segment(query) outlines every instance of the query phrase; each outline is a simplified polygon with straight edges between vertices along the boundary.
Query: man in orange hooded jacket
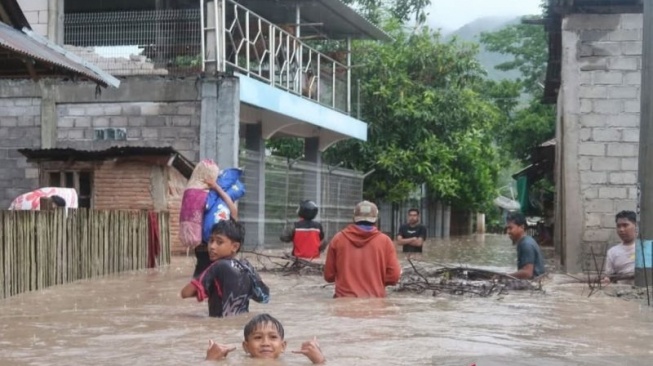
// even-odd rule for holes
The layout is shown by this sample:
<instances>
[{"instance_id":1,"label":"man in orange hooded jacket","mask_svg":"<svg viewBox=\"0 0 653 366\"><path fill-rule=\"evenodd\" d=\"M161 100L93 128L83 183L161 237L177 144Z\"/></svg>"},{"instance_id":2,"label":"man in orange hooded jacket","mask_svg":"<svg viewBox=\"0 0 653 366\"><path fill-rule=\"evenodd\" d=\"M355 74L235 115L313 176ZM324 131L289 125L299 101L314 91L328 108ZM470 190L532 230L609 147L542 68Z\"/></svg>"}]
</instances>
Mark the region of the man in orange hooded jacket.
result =
<instances>
[{"instance_id":1,"label":"man in orange hooded jacket","mask_svg":"<svg viewBox=\"0 0 653 366\"><path fill-rule=\"evenodd\" d=\"M330 283L335 282L335 297L386 297L385 286L397 284L401 273L401 269L392 240L377 229L375 225L378 217L378 207L373 203L366 200L357 204L354 213L354 222L335 235L329 246L324 271L324 279Z\"/></svg>"}]
</instances>

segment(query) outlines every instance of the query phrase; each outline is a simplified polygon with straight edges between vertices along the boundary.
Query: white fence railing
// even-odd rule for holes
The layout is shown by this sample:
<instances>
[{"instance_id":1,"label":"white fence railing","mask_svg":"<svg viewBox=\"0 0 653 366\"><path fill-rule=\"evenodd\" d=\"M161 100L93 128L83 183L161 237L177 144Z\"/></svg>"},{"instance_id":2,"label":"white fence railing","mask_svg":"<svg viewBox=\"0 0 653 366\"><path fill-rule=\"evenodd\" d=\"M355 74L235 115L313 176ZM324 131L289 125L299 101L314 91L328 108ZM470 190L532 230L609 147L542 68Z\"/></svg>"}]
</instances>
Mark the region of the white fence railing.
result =
<instances>
[{"instance_id":1,"label":"white fence railing","mask_svg":"<svg viewBox=\"0 0 653 366\"><path fill-rule=\"evenodd\" d=\"M323 52L301 41L296 30L297 24L279 25L274 24L232 0L206 1L202 0L202 53L204 70L226 71L230 69L260 80L287 91L315 101L321 104L345 113L351 113L351 74L347 62L347 52Z\"/></svg>"}]
</instances>

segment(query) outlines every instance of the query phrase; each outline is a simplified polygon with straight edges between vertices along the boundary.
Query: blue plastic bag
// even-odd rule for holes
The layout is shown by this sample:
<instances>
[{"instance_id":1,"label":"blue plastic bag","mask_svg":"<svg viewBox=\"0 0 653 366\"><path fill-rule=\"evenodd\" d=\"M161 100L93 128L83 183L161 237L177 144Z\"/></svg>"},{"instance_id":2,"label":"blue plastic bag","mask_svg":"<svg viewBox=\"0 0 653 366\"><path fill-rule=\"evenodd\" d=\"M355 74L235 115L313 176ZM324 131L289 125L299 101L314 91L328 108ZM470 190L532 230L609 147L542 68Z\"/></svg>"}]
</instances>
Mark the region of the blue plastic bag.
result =
<instances>
[{"instance_id":1,"label":"blue plastic bag","mask_svg":"<svg viewBox=\"0 0 653 366\"><path fill-rule=\"evenodd\" d=\"M230 213L226 204L214 190L210 190L207 197L205 210L203 219L202 236L203 241L208 243L212 227L220 221L229 219ZM239 179L242 174L242 170L235 168L231 168L223 171L218 177L216 182L230 197L234 202L241 198L246 192L245 187Z\"/></svg>"},{"instance_id":2,"label":"blue plastic bag","mask_svg":"<svg viewBox=\"0 0 653 366\"><path fill-rule=\"evenodd\" d=\"M216 182L223 190L227 191L229 187L230 187L238 180L239 180L242 174L242 170L237 168L229 168L220 172Z\"/></svg>"}]
</instances>

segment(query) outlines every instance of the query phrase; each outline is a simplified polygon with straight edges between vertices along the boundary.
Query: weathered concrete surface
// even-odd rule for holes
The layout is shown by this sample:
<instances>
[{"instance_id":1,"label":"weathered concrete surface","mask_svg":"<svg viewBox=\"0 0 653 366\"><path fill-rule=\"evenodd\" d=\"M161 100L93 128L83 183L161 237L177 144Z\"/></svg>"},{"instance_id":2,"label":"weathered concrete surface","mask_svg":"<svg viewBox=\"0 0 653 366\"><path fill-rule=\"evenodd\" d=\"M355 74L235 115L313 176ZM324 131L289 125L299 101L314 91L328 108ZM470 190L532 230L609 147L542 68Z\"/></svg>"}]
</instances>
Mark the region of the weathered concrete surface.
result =
<instances>
[{"instance_id":1,"label":"weathered concrete surface","mask_svg":"<svg viewBox=\"0 0 653 366\"><path fill-rule=\"evenodd\" d=\"M227 76L217 79L202 79L201 114L200 158L213 159L221 168L238 166L240 111L239 79L235 77Z\"/></svg>"},{"instance_id":2,"label":"weathered concrete surface","mask_svg":"<svg viewBox=\"0 0 653 366\"><path fill-rule=\"evenodd\" d=\"M642 24L642 14L623 14L603 15L573 14L563 21L563 40L562 83L559 101L558 141L561 148L558 171L559 177L558 191L562 196L557 229L561 231L567 270L575 272L589 265L588 258L589 249L593 244L595 253L601 253L606 243L616 243L618 238L614 229L614 215L621 210L636 210L637 157L638 153L641 70Z\"/></svg>"},{"instance_id":3,"label":"weathered concrete surface","mask_svg":"<svg viewBox=\"0 0 653 366\"><path fill-rule=\"evenodd\" d=\"M0 207L6 208L16 196L38 187L38 170L35 165L29 164L17 150L21 148L41 148L64 147L83 149L103 149L112 146L172 146L190 159L196 161L199 157L200 113L199 93L194 78L134 78L123 80L120 89L97 89L94 83L64 81L44 79L37 83L31 80L0 80ZM95 140L95 130L103 128L125 128L127 135L127 141Z\"/></svg>"},{"instance_id":4,"label":"weathered concrete surface","mask_svg":"<svg viewBox=\"0 0 653 366\"><path fill-rule=\"evenodd\" d=\"M38 181L38 170L28 164L23 156L16 151L20 148L32 148L39 147L41 143L40 117L41 113L41 101L37 98L5 98L0 100L0 209L7 209L11 201L17 196L37 187Z\"/></svg>"},{"instance_id":5,"label":"weathered concrete surface","mask_svg":"<svg viewBox=\"0 0 653 366\"><path fill-rule=\"evenodd\" d=\"M89 150L103 149L112 146L154 146L158 147L171 146L193 161L197 162L200 130L200 102L186 102L89 103L75 104L58 104L57 109L58 114L57 137L57 146ZM95 140L95 130L104 128L125 128L127 135L127 141Z\"/></svg>"}]
</instances>

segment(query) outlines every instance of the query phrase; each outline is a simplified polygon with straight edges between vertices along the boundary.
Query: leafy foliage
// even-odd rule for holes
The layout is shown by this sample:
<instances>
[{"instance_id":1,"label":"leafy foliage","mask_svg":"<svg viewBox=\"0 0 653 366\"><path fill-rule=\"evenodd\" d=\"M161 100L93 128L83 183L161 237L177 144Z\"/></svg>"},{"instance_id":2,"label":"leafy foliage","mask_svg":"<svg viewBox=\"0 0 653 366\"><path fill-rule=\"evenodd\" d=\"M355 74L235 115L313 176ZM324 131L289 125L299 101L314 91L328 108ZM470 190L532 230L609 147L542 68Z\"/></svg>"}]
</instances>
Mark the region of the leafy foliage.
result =
<instances>
[{"instance_id":1,"label":"leafy foliage","mask_svg":"<svg viewBox=\"0 0 653 366\"><path fill-rule=\"evenodd\" d=\"M419 24L426 22L426 8L431 4L431 0L344 0L345 3L354 7L360 10L362 14L376 24L380 24L385 14L385 18L389 17L402 23L412 19Z\"/></svg>"},{"instance_id":2,"label":"leafy foliage","mask_svg":"<svg viewBox=\"0 0 653 366\"><path fill-rule=\"evenodd\" d=\"M485 75L475 58L477 46L453 41L443 42L438 34L425 27L410 34L404 32L394 23L389 29L395 41L387 44L357 43L354 54L361 58L355 62L367 66L356 70L356 76L362 80L361 91L364 100L363 117L369 123L367 143L348 140L338 144L326 152L324 159L333 163L342 162L348 167L363 171L376 170L366 181L365 194L367 198L401 201L418 185L425 183L434 196L472 209L488 202L493 193L498 170L497 151L491 132L499 122L500 111L477 92Z\"/></svg>"},{"instance_id":3,"label":"leafy foliage","mask_svg":"<svg viewBox=\"0 0 653 366\"><path fill-rule=\"evenodd\" d=\"M266 141L266 148L270 150L273 155L286 157L291 159L295 159L302 158L304 154L304 140L301 138L285 137L283 138L277 138Z\"/></svg>"},{"instance_id":4,"label":"leafy foliage","mask_svg":"<svg viewBox=\"0 0 653 366\"><path fill-rule=\"evenodd\" d=\"M506 135L501 138L502 145L508 151L512 153L512 156L523 161L527 160L533 149L543 142L555 137L555 109L551 106L542 104L537 100L532 100L526 108L518 110L514 113L514 117L506 130Z\"/></svg>"},{"instance_id":5,"label":"leafy foliage","mask_svg":"<svg viewBox=\"0 0 653 366\"><path fill-rule=\"evenodd\" d=\"M548 55L546 37L544 27L539 25L520 24L516 24L504 28L496 32L482 34L480 39L487 49L491 51L513 56L512 60L503 63L496 66L496 68L503 71L518 70L522 75L518 80L520 81L524 91L534 96L539 96L542 92L542 86L546 70L547 59Z\"/></svg>"},{"instance_id":6,"label":"leafy foliage","mask_svg":"<svg viewBox=\"0 0 653 366\"><path fill-rule=\"evenodd\" d=\"M502 126L502 130L496 132L497 141L509 157L515 158L523 161L527 160L533 148L545 141L554 137L555 133L555 109L551 106L541 104L540 100L543 92L542 86L546 70L547 54L547 43L544 28L538 25L516 24L504 28L496 32L482 34L481 41L487 49L513 56L511 60L496 66L502 70L518 70L522 76L515 81L505 81L498 82L488 81L484 88L489 96L500 110L506 123ZM520 99L524 99L524 95L520 93L525 93L528 103L520 103Z\"/></svg>"}]
</instances>

